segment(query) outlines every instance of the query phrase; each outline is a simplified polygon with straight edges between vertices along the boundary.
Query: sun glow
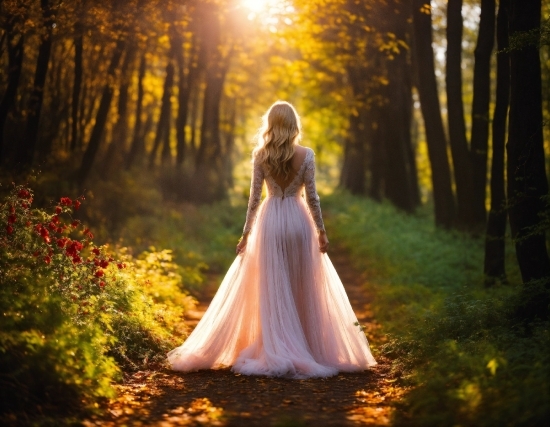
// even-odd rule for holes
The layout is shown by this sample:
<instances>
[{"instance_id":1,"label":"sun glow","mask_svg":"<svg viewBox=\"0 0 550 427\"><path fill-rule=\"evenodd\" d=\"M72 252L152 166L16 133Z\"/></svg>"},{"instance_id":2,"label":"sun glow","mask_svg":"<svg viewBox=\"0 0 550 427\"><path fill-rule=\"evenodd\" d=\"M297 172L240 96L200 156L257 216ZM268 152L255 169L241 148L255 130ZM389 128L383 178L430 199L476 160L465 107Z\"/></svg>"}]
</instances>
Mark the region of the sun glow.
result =
<instances>
[{"instance_id":1,"label":"sun glow","mask_svg":"<svg viewBox=\"0 0 550 427\"><path fill-rule=\"evenodd\" d=\"M263 11L266 10L271 2L270 0L242 0L242 3L244 7L248 8L251 12L258 13Z\"/></svg>"},{"instance_id":2,"label":"sun glow","mask_svg":"<svg viewBox=\"0 0 550 427\"><path fill-rule=\"evenodd\" d=\"M248 10L248 19L251 21L259 21L272 32L277 32L277 27L282 23L290 26L292 22L291 16L296 13L291 0L241 0L242 7Z\"/></svg>"}]
</instances>

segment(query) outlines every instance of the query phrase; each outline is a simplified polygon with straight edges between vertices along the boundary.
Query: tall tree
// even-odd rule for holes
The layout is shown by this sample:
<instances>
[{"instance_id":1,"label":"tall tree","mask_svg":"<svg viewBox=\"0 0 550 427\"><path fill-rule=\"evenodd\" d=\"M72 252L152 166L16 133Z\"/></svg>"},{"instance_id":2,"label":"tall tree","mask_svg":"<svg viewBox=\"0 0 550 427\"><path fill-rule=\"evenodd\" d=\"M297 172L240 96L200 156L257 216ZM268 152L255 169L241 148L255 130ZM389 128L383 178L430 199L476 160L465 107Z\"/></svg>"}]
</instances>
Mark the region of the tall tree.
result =
<instances>
[{"instance_id":1,"label":"tall tree","mask_svg":"<svg viewBox=\"0 0 550 427\"><path fill-rule=\"evenodd\" d=\"M474 53L475 59L473 83L472 121L471 144L471 159L473 184L472 193L472 225L477 229L483 229L486 225L486 196L488 147L490 115L489 110L491 83L490 79L491 69L491 57L494 45L495 31L495 0L481 0L481 10L479 30L476 47Z\"/></svg>"},{"instance_id":2,"label":"tall tree","mask_svg":"<svg viewBox=\"0 0 550 427\"><path fill-rule=\"evenodd\" d=\"M497 59L496 96L492 127L492 142L491 187L491 205L487 223L485 246L485 255L484 270L487 285L492 285L496 279L506 281L505 264L505 234L507 217L504 172L506 127L510 93L510 57L507 51L509 45L508 32L509 0L500 0L497 21L497 46L498 52Z\"/></svg>"},{"instance_id":3,"label":"tall tree","mask_svg":"<svg viewBox=\"0 0 550 427\"><path fill-rule=\"evenodd\" d=\"M82 159L80 167L76 174L76 182L82 187L91 170L100 145L102 134L106 123L114 92L114 88L111 81L114 77L125 48L126 42L122 35L115 44L107 72L107 81L103 87L102 93L94 124L90 138Z\"/></svg>"},{"instance_id":4,"label":"tall tree","mask_svg":"<svg viewBox=\"0 0 550 427\"><path fill-rule=\"evenodd\" d=\"M387 94L388 115L383 125L386 129L386 145L391 167L386 167L385 180L385 194L394 205L411 213L420 203L416 165L416 160L413 154L411 135L412 105L412 89L411 66L409 55L409 50L405 43L409 38L410 33L409 29L410 10L407 3L396 0L388 0L388 10L389 22L396 38L393 42L394 47L391 55L386 62L388 79Z\"/></svg>"},{"instance_id":5,"label":"tall tree","mask_svg":"<svg viewBox=\"0 0 550 427\"><path fill-rule=\"evenodd\" d=\"M515 240L516 254L524 283L550 276L550 261L548 255L544 231L540 230L541 214L545 208L542 197L547 195L548 190L543 143L543 130L541 82L541 67L538 46L533 43L511 51L511 89L509 123L509 137L507 147L508 164L507 162L509 213L512 236ZM510 24L509 28L511 36L519 32L526 32L539 29L541 18L541 0L511 0ZM544 295L527 296L528 302L520 314L527 317L547 315L549 299L547 291Z\"/></svg>"},{"instance_id":6,"label":"tall tree","mask_svg":"<svg viewBox=\"0 0 550 427\"><path fill-rule=\"evenodd\" d=\"M452 155L457 201L457 227L467 229L472 223L472 196L473 180L470 172L471 162L467 138L464 111L462 87L462 49L463 33L462 0L449 0L447 6L447 27L446 31L447 39L446 66L446 88L448 117L449 139Z\"/></svg>"},{"instance_id":7,"label":"tall tree","mask_svg":"<svg viewBox=\"0 0 550 427\"><path fill-rule=\"evenodd\" d=\"M454 221L455 213L455 203L451 183L451 176L449 162L447 154L447 143L442 120L435 71L434 57L432 45L431 5L424 0L413 0L413 16L415 59L419 94L422 113L424 119L429 156L432 172L432 181L436 224L445 227L451 227Z\"/></svg>"},{"instance_id":8,"label":"tall tree","mask_svg":"<svg viewBox=\"0 0 550 427\"><path fill-rule=\"evenodd\" d=\"M5 125L10 111L13 107L15 103L22 67L24 43L24 37L22 33L17 33L15 27L17 21L15 16L10 16L7 21L6 36L6 40L8 56L8 62L7 83L5 91L0 103L0 163L5 159L4 135Z\"/></svg>"},{"instance_id":9,"label":"tall tree","mask_svg":"<svg viewBox=\"0 0 550 427\"><path fill-rule=\"evenodd\" d=\"M174 59L174 51L172 47L168 54L168 61L166 66L166 70L161 103L161 108L156 131L153 147L149 156L149 166L151 169L154 165L158 150L161 146L161 143L169 137L170 126L171 106L172 108L171 100L173 89L175 72ZM166 156L166 148L164 151L162 158Z\"/></svg>"},{"instance_id":10,"label":"tall tree","mask_svg":"<svg viewBox=\"0 0 550 427\"><path fill-rule=\"evenodd\" d=\"M143 125L142 116L144 92L144 81L146 69L146 54L145 52L141 55L138 76L138 91L136 103L135 122L132 140L126 160L125 168L129 170L137 159L142 156L145 150L145 146L143 136Z\"/></svg>"},{"instance_id":11,"label":"tall tree","mask_svg":"<svg viewBox=\"0 0 550 427\"><path fill-rule=\"evenodd\" d=\"M55 16L51 1L53 0L40 0L43 22L43 27L39 46L34 78L33 88L30 95L27 111L28 116L25 135L24 139L19 147L16 158L16 162L24 167L31 164L35 153L38 136L40 118L43 100L44 90L50 57L52 42L52 33Z\"/></svg>"},{"instance_id":12,"label":"tall tree","mask_svg":"<svg viewBox=\"0 0 550 427\"><path fill-rule=\"evenodd\" d=\"M224 83L229 63L228 59L231 53L222 53L221 25L218 7L213 4L203 5L204 22L209 24L201 33L203 44L207 57L207 67L205 71L206 86L204 91L203 110L200 134L200 143L195 161L195 172L193 178L196 188L205 187L210 191L195 194L197 199L212 200L223 197L225 190L223 180L223 171L221 159L220 116L220 108L223 92Z\"/></svg>"},{"instance_id":13,"label":"tall tree","mask_svg":"<svg viewBox=\"0 0 550 427\"><path fill-rule=\"evenodd\" d=\"M74 71L73 88L71 110L71 150L74 151L80 145L79 132L79 110L81 89L82 85L83 65L83 28L80 14L77 15L77 20L74 26L74 49L75 53L74 60Z\"/></svg>"}]
</instances>

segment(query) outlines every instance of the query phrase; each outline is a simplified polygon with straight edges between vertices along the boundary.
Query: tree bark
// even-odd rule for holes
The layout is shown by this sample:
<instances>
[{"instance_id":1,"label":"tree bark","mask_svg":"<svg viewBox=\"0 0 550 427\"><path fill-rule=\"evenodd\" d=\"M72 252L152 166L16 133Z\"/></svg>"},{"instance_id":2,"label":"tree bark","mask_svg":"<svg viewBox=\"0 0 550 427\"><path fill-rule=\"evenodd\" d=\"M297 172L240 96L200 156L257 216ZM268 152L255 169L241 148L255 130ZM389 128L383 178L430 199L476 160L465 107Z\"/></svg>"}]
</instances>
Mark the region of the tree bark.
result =
<instances>
[{"instance_id":1,"label":"tree bark","mask_svg":"<svg viewBox=\"0 0 550 427\"><path fill-rule=\"evenodd\" d=\"M419 203L418 180L416 173L415 159L412 155L411 125L412 115L412 91L411 68L407 49L401 46L398 52L393 53L393 58L387 61L389 86L387 86L388 114L385 125L388 162L392 168L386 168L385 181L385 195L397 207L407 212L413 212ZM409 15L404 3L395 0L388 2L392 25L397 40L407 41L409 23L408 22Z\"/></svg>"},{"instance_id":2,"label":"tree bark","mask_svg":"<svg viewBox=\"0 0 550 427\"><path fill-rule=\"evenodd\" d=\"M72 120L71 127L71 151L75 151L81 144L79 137L79 112L80 96L82 84L83 66L83 41L82 28L79 22L75 26L74 49L75 49L74 66L74 75L73 86L72 101L71 116Z\"/></svg>"},{"instance_id":3,"label":"tree bark","mask_svg":"<svg viewBox=\"0 0 550 427\"><path fill-rule=\"evenodd\" d=\"M0 163L5 160L4 133L5 125L9 114L15 103L22 67L24 44L24 38L21 33L18 38L14 31L13 24L7 28L7 37L6 39L8 55L8 72L6 89L0 103Z\"/></svg>"},{"instance_id":4,"label":"tree bark","mask_svg":"<svg viewBox=\"0 0 550 427\"><path fill-rule=\"evenodd\" d=\"M171 99L174 82L175 68L173 62L173 54L170 52L166 69L166 75L163 88L163 92L160 115L158 120L154 143L149 158L149 168L153 168L156 159L157 153L163 141L166 141L166 134L169 130L170 117L171 113Z\"/></svg>"},{"instance_id":5,"label":"tree bark","mask_svg":"<svg viewBox=\"0 0 550 427\"><path fill-rule=\"evenodd\" d=\"M28 117L25 135L17 155L16 160L20 167L26 167L31 165L33 161L37 143L40 117L43 100L44 87L47 75L52 43L51 36L54 15L49 0L42 0L40 1L44 24L45 33L42 37L39 46L33 86L30 96L27 111Z\"/></svg>"},{"instance_id":6,"label":"tree bark","mask_svg":"<svg viewBox=\"0 0 550 427\"><path fill-rule=\"evenodd\" d=\"M471 173L471 163L466 132L462 88L462 37L463 33L462 0L449 0L447 8L447 42L446 65L446 86L448 117L449 139L452 155L457 201L457 226L462 229L468 229L472 222L472 193L473 183Z\"/></svg>"},{"instance_id":7,"label":"tree bark","mask_svg":"<svg viewBox=\"0 0 550 427\"><path fill-rule=\"evenodd\" d=\"M491 57L494 45L495 31L495 0L481 0L481 10L479 31L474 55L475 61L473 83L472 128L470 152L471 156L473 188L472 195L472 225L475 230L485 229L486 224L486 200L488 144L490 115L489 110L491 83L490 79L491 67Z\"/></svg>"},{"instance_id":8,"label":"tree bark","mask_svg":"<svg viewBox=\"0 0 550 427\"><path fill-rule=\"evenodd\" d=\"M229 54L224 57L220 51L221 41L221 30L217 7L210 4L204 11L204 21L208 22L207 31L201 32L203 47L207 60L207 64L205 72L206 86L204 93L203 108L200 138L200 143L195 161L195 169L193 180L195 188L206 188L208 191L197 192L193 197L200 201L212 201L224 197L226 188L223 179L223 163L221 157L220 116L220 109L224 83L228 67L228 58Z\"/></svg>"},{"instance_id":9,"label":"tree bark","mask_svg":"<svg viewBox=\"0 0 550 427\"><path fill-rule=\"evenodd\" d=\"M447 228L453 225L455 214L455 203L451 183L451 177L447 149L447 143L442 120L436 78L432 42L431 9L427 8L426 0L413 0L413 23L414 31L418 89L425 126L429 157L432 171L432 180L435 209L435 218L436 224Z\"/></svg>"},{"instance_id":10,"label":"tree bark","mask_svg":"<svg viewBox=\"0 0 550 427\"><path fill-rule=\"evenodd\" d=\"M107 83L104 85L100 102L97 112L94 126L85 152L82 159L81 165L76 175L76 181L82 187L90 172L100 145L101 139L107 118L109 112L114 91L111 81L114 77L124 50L125 44L125 40L119 39L116 43L109 66L106 78Z\"/></svg>"},{"instance_id":11,"label":"tree bark","mask_svg":"<svg viewBox=\"0 0 550 427\"><path fill-rule=\"evenodd\" d=\"M515 241L516 253L523 281L526 285L533 280L547 278L550 274L550 262L548 256L544 231L535 229L541 224L541 214L545 208L542 197L548 194L548 185L545 167L545 160L543 144L543 130L541 82L541 68L538 46L528 45L511 52L511 89L509 123L509 136L507 148L508 162L507 168L508 176L509 216L512 234ZM510 27L510 34L540 28L541 12L541 0L511 0ZM548 304L548 291L542 297L538 295L532 298L528 295L519 317L547 316ZM529 286L524 288L527 293Z\"/></svg>"},{"instance_id":12,"label":"tree bark","mask_svg":"<svg viewBox=\"0 0 550 427\"><path fill-rule=\"evenodd\" d=\"M104 158L103 166L104 172L103 176L106 178L110 176L113 167L122 163L122 156L126 149L126 145L128 132L128 114L129 92L133 69L132 67L135 59L136 49L135 45L130 45L126 52L121 68L121 80L117 105L117 119L113 129L113 135Z\"/></svg>"},{"instance_id":13,"label":"tree bark","mask_svg":"<svg viewBox=\"0 0 550 427\"><path fill-rule=\"evenodd\" d=\"M142 122L142 115L144 92L144 86L143 82L146 70L146 62L145 53L143 53L140 60L138 76L138 94L136 102L136 106L135 121L133 137L129 152L126 159L126 170L129 170L132 166L137 158L144 154L145 148L142 132L143 123Z\"/></svg>"},{"instance_id":14,"label":"tree bark","mask_svg":"<svg viewBox=\"0 0 550 427\"><path fill-rule=\"evenodd\" d=\"M506 50L509 46L508 39L508 28L509 0L500 0L497 21L497 47L498 51L497 64L496 98L492 128L492 140L491 191L491 205L486 230L484 271L487 286L493 284L496 279L506 282L505 261L505 234L507 217L504 173L506 128L510 94L510 57Z\"/></svg>"}]
</instances>

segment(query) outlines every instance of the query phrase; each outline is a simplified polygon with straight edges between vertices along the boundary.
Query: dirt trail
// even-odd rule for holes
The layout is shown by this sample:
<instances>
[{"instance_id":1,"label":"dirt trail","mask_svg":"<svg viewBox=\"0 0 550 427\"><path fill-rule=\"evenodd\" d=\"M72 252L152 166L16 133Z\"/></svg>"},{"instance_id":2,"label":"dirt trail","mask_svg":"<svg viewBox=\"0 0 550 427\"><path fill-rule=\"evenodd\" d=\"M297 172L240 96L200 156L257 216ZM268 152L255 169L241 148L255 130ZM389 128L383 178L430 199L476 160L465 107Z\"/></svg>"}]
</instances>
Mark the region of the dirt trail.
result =
<instances>
[{"instance_id":1,"label":"dirt trail","mask_svg":"<svg viewBox=\"0 0 550 427\"><path fill-rule=\"evenodd\" d=\"M88 425L116 426L121 425L188 426L210 425L219 426L379 426L388 425L391 412L391 404L402 394L388 374L389 368L387 361L378 358L379 365L373 369L360 373L343 373L327 379L291 380L287 379L243 376L233 373L229 370L203 371L192 373L179 373L167 370L161 371L144 371L136 373L123 384L118 386L120 397L111 403L107 415L100 420L89 421ZM353 268L345 253L335 250L330 256L345 286L352 305L361 324L365 326L370 342L376 345L381 339L377 325L372 318L370 306L371 297L365 293L363 285L367 279ZM202 315L210 300L213 289L202 297L196 311L187 315L190 325L195 325Z\"/></svg>"}]
</instances>

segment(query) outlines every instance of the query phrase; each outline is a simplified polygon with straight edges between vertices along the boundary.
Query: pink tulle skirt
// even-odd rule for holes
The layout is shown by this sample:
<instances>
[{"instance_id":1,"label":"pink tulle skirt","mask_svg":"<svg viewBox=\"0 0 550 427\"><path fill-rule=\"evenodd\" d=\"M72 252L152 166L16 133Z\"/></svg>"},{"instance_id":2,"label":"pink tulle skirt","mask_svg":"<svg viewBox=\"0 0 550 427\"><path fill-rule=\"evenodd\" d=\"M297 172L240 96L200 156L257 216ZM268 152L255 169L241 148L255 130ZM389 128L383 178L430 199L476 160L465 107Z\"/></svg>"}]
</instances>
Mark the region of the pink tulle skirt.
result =
<instances>
[{"instance_id":1,"label":"pink tulle skirt","mask_svg":"<svg viewBox=\"0 0 550 427\"><path fill-rule=\"evenodd\" d=\"M319 251L317 233L303 197L267 197L260 207L244 253L236 257L205 314L194 330L182 345L168 353L168 360L174 370L191 371L231 366L234 372L249 375L281 376L293 378L326 377L334 375L341 371L360 371L376 364L366 338L357 321L343 286L328 256Z\"/></svg>"}]
</instances>

